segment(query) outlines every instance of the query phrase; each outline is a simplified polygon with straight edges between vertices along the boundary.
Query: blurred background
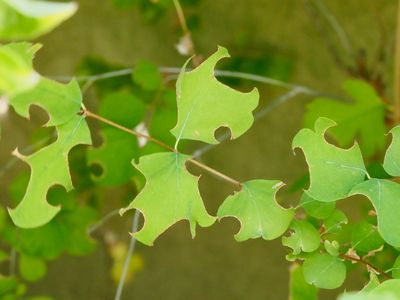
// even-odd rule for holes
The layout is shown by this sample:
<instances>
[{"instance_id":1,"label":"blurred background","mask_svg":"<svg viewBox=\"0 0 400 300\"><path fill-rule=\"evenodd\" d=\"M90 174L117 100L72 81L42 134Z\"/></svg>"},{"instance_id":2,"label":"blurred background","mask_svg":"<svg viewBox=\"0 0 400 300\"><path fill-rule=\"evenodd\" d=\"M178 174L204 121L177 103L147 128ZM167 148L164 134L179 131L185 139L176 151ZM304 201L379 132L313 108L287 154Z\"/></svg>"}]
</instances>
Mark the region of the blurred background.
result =
<instances>
[{"instance_id":1,"label":"blurred background","mask_svg":"<svg viewBox=\"0 0 400 300\"><path fill-rule=\"evenodd\" d=\"M262 178L282 180L289 185L278 194L281 204L288 207L298 197L300 188L306 184L306 166L302 155L293 155L291 141L296 132L303 127L306 105L318 95L346 98L341 86L348 78L360 78L368 81L382 98L390 99L397 0L304 1L294 0L181 0L197 55L206 58L220 45L228 49L232 58L222 60L217 69L239 71L276 79L310 88L312 93L300 92L282 99L291 89L238 78L220 78L224 82L244 92L256 85L261 95L259 117L248 133L234 141L226 141L206 151L203 144L188 143L185 147L187 154L202 148L201 161L239 180ZM280 240L266 241L260 239L237 243L233 237L240 227L236 219L227 218L207 229L199 228L196 238L192 241L186 221L175 225L157 240L153 248L137 244L124 290L123 299L288 299L289 263L284 259L287 252ZM187 59L176 49L183 34L174 7L164 1L132 0L80 0L78 13L53 31L36 41L43 44L33 63L41 74L62 80L75 75L84 76L133 67L144 60L159 66L180 68ZM106 222L91 232L92 240L86 240L84 229L109 213L128 204L137 190L137 184L100 182L97 177L102 172L96 164L88 164L87 146L73 149L71 160L77 192L71 196L56 188L52 190L54 202L68 201L71 197L86 207L79 220L70 220L78 232L70 239L83 241L73 249L54 249L55 255L42 255L48 262L45 277L29 284L29 294L42 294L58 299L113 299L130 238L132 211L119 218L114 212ZM14 207L24 190L29 170L25 164L12 158L11 151L17 147L29 153L50 142L51 130L41 128L47 117L40 108L33 108L31 122L20 117L11 110L1 115L2 139L0 146L0 196L5 205ZM83 80L85 105L96 112L105 98L118 109L115 93L132 93L147 105L154 95L145 88L141 90L131 83L130 76L122 76L92 83ZM213 214L231 190L230 186L208 175L203 175L200 184L208 211ZM368 206L367 200L356 200L338 204L352 219L357 219L360 206ZM365 280L363 272L356 269L340 290L361 288ZM90 122L96 147L102 146L102 141L98 123ZM36 236L28 232L22 235L27 247L33 247ZM168 131L175 121L160 119L160 130ZM8 229L4 235L6 240L15 242L16 230ZM334 299L338 291L322 293L321 299ZM167 90L174 90L174 80L167 84ZM92 160L100 159L97 152ZM42 236L51 235L48 229ZM25 247L20 241L18 247Z\"/></svg>"}]
</instances>

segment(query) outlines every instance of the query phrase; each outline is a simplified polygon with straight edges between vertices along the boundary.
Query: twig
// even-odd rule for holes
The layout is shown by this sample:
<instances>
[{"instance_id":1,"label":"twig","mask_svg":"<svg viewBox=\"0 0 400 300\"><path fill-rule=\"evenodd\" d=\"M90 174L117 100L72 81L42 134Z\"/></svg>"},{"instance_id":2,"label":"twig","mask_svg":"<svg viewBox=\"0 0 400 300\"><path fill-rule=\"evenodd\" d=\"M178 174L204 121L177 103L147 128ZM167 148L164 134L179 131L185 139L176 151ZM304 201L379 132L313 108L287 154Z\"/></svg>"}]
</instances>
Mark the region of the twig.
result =
<instances>
[{"instance_id":1,"label":"twig","mask_svg":"<svg viewBox=\"0 0 400 300\"><path fill-rule=\"evenodd\" d=\"M268 84L288 89L299 88L303 90L303 93L311 95L321 95L325 94L325 93L303 85L299 84L289 83L269 77L248 73L236 71L224 70L220 70L216 69L214 72L215 76L220 77L226 77L242 79L248 80L261 83ZM79 76L75 77L67 76L48 76L51 78L58 80L65 81L69 81L74 78L78 81L91 81L93 82L101 80L124 76L131 74L134 68L126 68L118 70L104 73L87 76ZM159 72L167 74L178 74L181 72L181 68L173 67L159 67ZM190 68L187 68L187 72L191 70Z\"/></svg>"},{"instance_id":2,"label":"twig","mask_svg":"<svg viewBox=\"0 0 400 300\"><path fill-rule=\"evenodd\" d=\"M367 267L368 268L379 274L383 276L387 279L391 279L392 278L389 274L382 270L372 265L364 260L360 258L355 257L345 254L340 254L339 256L344 259L350 261L357 262L366 265Z\"/></svg>"},{"instance_id":3,"label":"twig","mask_svg":"<svg viewBox=\"0 0 400 300\"><path fill-rule=\"evenodd\" d=\"M181 153L177 150L160 141L148 135L143 134L131 129L125 127L112 121L102 117L83 108L82 110L82 114L87 117L90 117L97 120L116 128L126 132L135 136L144 138L157 144L166 149L175 153ZM206 171L228 182L233 183L236 187L241 187L241 183L238 181L212 168L192 159L188 159L188 161L196 165Z\"/></svg>"},{"instance_id":4,"label":"twig","mask_svg":"<svg viewBox=\"0 0 400 300\"><path fill-rule=\"evenodd\" d=\"M397 28L396 30L395 49L394 74L394 87L393 85L394 93L394 102L393 100L394 108L394 120L395 124L399 124L400 122L400 2L399 0L397 11Z\"/></svg>"},{"instance_id":5,"label":"twig","mask_svg":"<svg viewBox=\"0 0 400 300\"><path fill-rule=\"evenodd\" d=\"M321 13L325 18L332 28L337 35L342 46L347 53L348 55L352 56L353 52L350 41L349 40L346 33L343 28L332 13L330 12L322 0L314 0L314 2L317 7Z\"/></svg>"},{"instance_id":6,"label":"twig","mask_svg":"<svg viewBox=\"0 0 400 300\"><path fill-rule=\"evenodd\" d=\"M134 252L136 244L136 240L132 235L131 238L126 258L125 259L120 279L118 285L115 297L114 299L116 300L120 300L121 298L125 282L132 256ZM138 228L140 213L137 209L134 214L133 220L132 223L132 233L137 232Z\"/></svg>"},{"instance_id":7,"label":"twig","mask_svg":"<svg viewBox=\"0 0 400 300\"><path fill-rule=\"evenodd\" d=\"M91 234L102 226L109 220L113 217L117 215L119 215L119 209L115 209L107 214L101 219L96 223L90 226L87 230L87 234Z\"/></svg>"},{"instance_id":8,"label":"twig","mask_svg":"<svg viewBox=\"0 0 400 300\"><path fill-rule=\"evenodd\" d=\"M180 26L184 35L183 37L189 48L189 56L193 56L192 63L195 67L199 65L201 62L196 52L193 40L191 36L191 33L187 25L186 19L181 5L179 1L180 0L173 0L173 1L178 18Z\"/></svg>"}]
</instances>

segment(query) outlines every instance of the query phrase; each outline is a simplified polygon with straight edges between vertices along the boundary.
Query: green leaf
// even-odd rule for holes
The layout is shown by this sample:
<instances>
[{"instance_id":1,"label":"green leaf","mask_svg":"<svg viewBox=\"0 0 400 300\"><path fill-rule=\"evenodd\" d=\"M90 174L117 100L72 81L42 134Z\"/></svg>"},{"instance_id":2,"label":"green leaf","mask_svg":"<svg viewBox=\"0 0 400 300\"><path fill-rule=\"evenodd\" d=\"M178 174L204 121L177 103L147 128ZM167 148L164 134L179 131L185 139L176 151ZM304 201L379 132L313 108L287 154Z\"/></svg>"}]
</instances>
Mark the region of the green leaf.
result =
<instances>
[{"instance_id":1,"label":"green leaf","mask_svg":"<svg viewBox=\"0 0 400 300\"><path fill-rule=\"evenodd\" d=\"M325 253L323 254L316 253L310 257L306 259L303 265L303 271L305 279L307 283L312 284L319 288L328 289L334 289L340 287L344 281L346 277L346 267L344 263L339 258Z\"/></svg>"},{"instance_id":2,"label":"green leaf","mask_svg":"<svg viewBox=\"0 0 400 300\"><path fill-rule=\"evenodd\" d=\"M392 141L387 150L385 156L383 166L386 172L392 176L400 176L400 126L395 126L390 132L392 135Z\"/></svg>"},{"instance_id":3,"label":"green leaf","mask_svg":"<svg viewBox=\"0 0 400 300\"><path fill-rule=\"evenodd\" d=\"M360 145L365 155L370 156L384 147L385 143L385 135L386 130L385 123L385 107L381 99L372 86L365 82L360 80L348 80L343 84L344 89L353 100L351 104L328 98L318 98L312 102L307 107L307 112L304 120L305 126L311 128L316 120L320 117L325 117L334 120L338 126L332 129L330 133L338 142L343 147L350 146L356 136L360 136Z\"/></svg>"},{"instance_id":4,"label":"green leaf","mask_svg":"<svg viewBox=\"0 0 400 300\"><path fill-rule=\"evenodd\" d=\"M31 89L40 82L40 76L33 69L32 64L32 60L35 54L41 46L38 44L34 45L27 43L14 43L0 46L0 94L5 94L9 96Z\"/></svg>"},{"instance_id":5,"label":"green leaf","mask_svg":"<svg viewBox=\"0 0 400 300\"><path fill-rule=\"evenodd\" d=\"M310 197L307 193L303 193L300 200L300 206L303 207L307 214L312 217L319 219L325 219L329 217L335 209L335 202L322 202L314 199Z\"/></svg>"},{"instance_id":6,"label":"green leaf","mask_svg":"<svg viewBox=\"0 0 400 300\"><path fill-rule=\"evenodd\" d=\"M294 138L292 145L293 149L297 148L301 148L304 153L309 168L310 176L310 187L306 192L310 197L323 202L330 202L345 198L348 194L352 187L364 180L366 172L362 156L359 148L356 143L349 149L342 149L330 144L325 140L324 135L327 129L335 125L335 122L326 118L319 118L315 124L315 132L309 129L302 129Z\"/></svg>"},{"instance_id":7,"label":"green leaf","mask_svg":"<svg viewBox=\"0 0 400 300\"><path fill-rule=\"evenodd\" d=\"M217 216L220 218L231 216L237 218L241 224L241 229L235 236L236 241L243 241L248 239L261 237L266 240L272 240L282 235L287 230L294 215L294 210L281 207L275 200L275 196L278 190L283 186L282 182L274 180L253 180L244 183L241 191L237 192L233 195L228 197L223 203L218 210Z\"/></svg>"},{"instance_id":8,"label":"green leaf","mask_svg":"<svg viewBox=\"0 0 400 300\"><path fill-rule=\"evenodd\" d=\"M75 2L65 3L45 1L35 0L2 0L0 3L0 39L4 40L27 39L33 39L50 31L75 13L77 9L77 5Z\"/></svg>"},{"instance_id":9,"label":"green leaf","mask_svg":"<svg viewBox=\"0 0 400 300\"><path fill-rule=\"evenodd\" d=\"M24 228L31 228L43 225L50 221L60 210L60 206L52 206L47 202L46 197L49 189L55 185L61 185L68 191L73 188L69 172L68 159L68 153L75 145L82 144L91 144L91 139L89 129L83 116L76 116L67 123L57 126L58 137L55 142L33 154L28 156L24 156L15 151L14 154L27 163L31 169L31 177L25 194L23 199L15 209L9 209L9 213L14 223L18 226Z\"/></svg>"},{"instance_id":10,"label":"green leaf","mask_svg":"<svg viewBox=\"0 0 400 300\"><path fill-rule=\"evenodd\" d=\"M29 118L29 110L31 105L37 105L45 109L48 114L50 119L46 125L47 126L53 126L63 124L76 117L76 115L81 109L82 97L78 83L74 80L68 84L64 84L51 80L42 77L40 81L33 89L30 90L10 98L10 104L13 106L17 113L26 118Z\"/></svg>"},{"instance_id":11,"label":"green leaf","mask_svg":"<svg viewBox=\"0 0 400 300\"><path fill-rule=\"evenodd\" d=\"M130 128L134 127L144 119L146 110L146 107L142 101L138 97L131 93L125 92L114 92L108 94L103 98L102 98L98 109L98 113L103 117L119 124L120 125ZM106 124L101 124L102 127L107 128L111 128Z\"/></svg>"},{"instance_id":12,"label":"green leaf","mask_svg":"<svg viewBox=\"0 0 400 300\"><path fill-rule=\"evenodd\" d=\"M376 287L380 285L380 282L378 277L376 273L372 272L370 272L370 279L368 283L363 287L362 291L367 293L371 291L376 288Z\"/></svg>"},{"instance_id":13,"label":"green leaf","mask_svg":"<svg viewBox=\"0 0 400 300\"><path fill-rule=\"evenodd\" d=\"M374 299L385 300L400 300L400 279L391 279L383 282L378 286L369 292L367 294L370 300Z\"/></svg>"},{"instance_id":14,"label":"green leaf","mask_svg":"<svg viewBox=\"0 0 400 300\"><path fill-rule=\"evenodd\" d=\"M320 245L320 235L318 231L314 226L309 223L305 221L298 221L294 220L290 227L294 232L288 237L282 237L282 244L293 249L293 254L296 255L302 252L312 252L318 249Z\"/></svg>"},{"instance_id":15,"label":"green leaf","mask_svg":"<svg viewBox=\"0 0 400 300\"><path fill-rule=\"evenodd\" d=\"M330 254L332 256L339 256L339 248L340 246L338 242L334 240L334 241L325 240L324 243L324 247L328 254Z\"/></svg>"},{"instance_id":16,"label":"green leaf","mask_svg":"<svg viewBox=\"0 0 400 300\"><path fill-rule=\"evenodd\" d=\"M162 82L162 77L156 65L155 65L147 61L140 60L136 65L132 74L132 78L134 82L141 86L145 90L152 91L157 90L161 86Z\"/></svg>"},{"instance_id":17,"label":"green leaf","mask_svg":"<svg viewBox=\"0 0 400 300\"><path fill-rule=\"evenodd\" d=\"M21 255L19 258L19 271L21 275L25 280L30 281L36 281L44 277L47 271L47 267L45 262L42 259L30 256L25 255Z\"/></svg>"},{"instance_id":18,"label":"green leaf","mask_svg":"<svg viewBox=\"0 0 400 300\"><path fill-rule=\"evenodd\" d=\"M341 230L343 225L348 223L348 220L346 216L342 211L338 210L334 210L334 211L324 222L325 231L324 232L325 234L330 233L335 233Z\"/></svg>"},{"instance_id":19,"label":"green leaf","mask_svg":"<svg viewBox=\"0 0 400 300\"><path fill-rule=\"evenodd\" d=\"M92 179L98 184L106 186L112 186L127 183L135 173L135 170L130 163L133 157L138 157L139 150L138 149L138 142L136 138L130 134L113 128L103 129L101 133L103 142L100 147L88 149L87 154L87 161L89 165L97 164L102 168L102 172L99 176L93 174Z\"/></svg>"},{"instance_id":20,"label":"green leaf","mask_svg":"<svg viewBox=\"0 0 400 300\"><path fill-rule=\"evenodd\" d=\"M146 184L144 188L128 207L121 210L121 214L130 209L138 209L143 215L145 219L145 223L141 230L132 234L137 240L147 245L152 245L155 239L168 228L180 220L188 220L192 237L194 237L197 222L202 227L209 227L214 223L215 218L209 215L205 208L200 194L198 188L198 178L190 174L186 169L185 164L189 156L181 154L166 152L168 153L157 153L141 157L138 164L134 166L146 177Z\"/></svg>"},{"instance_id":21,"label":"green leaf","mask_svg":"<svg viewBox=\"0 0 400 300\"><path fill-rule=\"evenodd\" d=\"M16 278L14 277L6 277L0 276L0 296L2 296L6 295L6 294L14 291L18 286L18 282Z\"/></svg>"},{"instance_id":22,"label":"green leaf","mask_svg":"<svg viewBox=\"0 0 400 300\"><path fill-rule=\"evenodd\" d=\"M314 286L307 283L304 278L303 271L301 266L297 264L293 264L290 269L290 289L289 294L290 292L289 300L318 300L318 289Z\"/></svg>"},{"instance_id":23,"label":"green leaf","mask_svg":"<svg viewBox=\"0 0 400 300\"><path fill-rule=\"evenodd\" d=\"M178 120L176 125L171 131L177 139L177 144L182 139L197 140L212 144L218 143L214 135L216 130L222 126L229 127L231 131L232 138L237 138L250 128L254 120L252 112L257 106L259 97L257 89L247 93L241 93L219 82L214 76L214 69L217 62L224 57L229 57L228 51L224 47L219 47L216 53L212 55L193 71L185 72L186 63L179 76L176 86L177 92Z\"/></svg>"},{"instance_id":24,"label":"green leaf","mask_svg":"<svg viewBox=\"0 0 400 300\"><path fill-rule=\"evenodd\" d=\"M400 247L400 235L398 234L400 231L400 220L397 213L400 211L400 202L397 200L400 199L400 185L392 181L381 179L371 179L354 187L350 193L350 195L362 194L370 199L377 213L378 231L384 240L389 244L395 247Z\"/></svg>"},{"instance_id":25,"label":"green leaf","mask_svg":"<svg viewBox=\"0 0 400 300\"><path fill-rule=\"evenodd\" d=\"M391 271L393 278L400 279L400 256L398 256L395 261L391 269Z\"/></svg>"},{"instance_id":26,"label":"green leaf","mask_svg":"<svg viewBox=\"0 0 400 300\"><path fill-rule=\"evenodd\" d=\"M377 230L376 226L373 225L365 221L363 221L354 225L352 231L352 248L359 251L366 253L373 250L376 250L383 246L384 242Z\"/></svg>"}]
</instances>

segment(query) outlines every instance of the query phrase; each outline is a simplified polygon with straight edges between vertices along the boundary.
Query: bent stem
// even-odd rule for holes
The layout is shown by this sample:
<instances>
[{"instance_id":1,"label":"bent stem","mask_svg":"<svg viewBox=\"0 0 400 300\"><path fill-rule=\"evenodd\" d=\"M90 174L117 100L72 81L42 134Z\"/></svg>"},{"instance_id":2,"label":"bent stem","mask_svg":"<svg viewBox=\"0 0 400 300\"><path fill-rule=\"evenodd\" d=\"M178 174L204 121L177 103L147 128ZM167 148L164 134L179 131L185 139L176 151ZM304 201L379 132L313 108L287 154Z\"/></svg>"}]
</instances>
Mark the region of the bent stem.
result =
<instances>
[{"instance_id":1,"label":"bent stem","mask_svg":"<svg viewBox=\"0 0 400 300\"><path fill-rule=\"evenodd\" d=\"M118 129L126 132L137 137L145 138L146 139L157 144L166 149L172 152L182 154L176 149L150 136L125 127L112 121L98 115L84 108L82 108L81 114L86 117L89 117L97 120L101 122L109 125ZM199 162L192 158L187 161L212 174L221 179L232 184L236 187L241 188L242 184L241 182L230 177L204 164Z\"/></svg>"},{"instance_id":2,"label":"bent stem","mask_svg":"<svg viewBox=\"0 0 400 300\"><path fill-rule=\"evenodd\" d=\"M366 261L361 258L360 258L345 254L340 254L339 256L343 259L354 262L364 264L368 269L372 270L378 274L381 275L387 279L392 279L392 278L389 274L382 270L372 265Z\"/></svg>"}]
</instances>

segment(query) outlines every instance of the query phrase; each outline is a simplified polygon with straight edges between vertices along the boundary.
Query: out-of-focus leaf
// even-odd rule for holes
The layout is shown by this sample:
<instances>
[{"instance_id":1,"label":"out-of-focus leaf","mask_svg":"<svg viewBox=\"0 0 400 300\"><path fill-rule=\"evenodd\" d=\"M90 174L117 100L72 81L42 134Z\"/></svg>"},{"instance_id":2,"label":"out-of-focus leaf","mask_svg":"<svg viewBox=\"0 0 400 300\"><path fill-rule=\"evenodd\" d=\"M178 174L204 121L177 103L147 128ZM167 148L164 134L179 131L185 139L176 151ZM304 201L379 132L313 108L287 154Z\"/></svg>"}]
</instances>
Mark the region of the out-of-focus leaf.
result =
<instances>
[{"instance_id":1,"label":"out-of-focus leaf","mask_svg":"<svg viewBox=\"0 0 400 300\"><path fill-rule=\"evenodd\" d=\"M292 264L290 271L290 283L289 300L317 300L318 293L318 289L314 286L307 283L304 278L303 271L301 266L297 264Z\"/></svg>"},{"instance_id":2,"label":"out-of-focus leaf","mask_svg":"<svg viewBox=\"0 0 400 300\"><path fill-rule=\"evenodd\" d=\"M385 108L383 103L372 86L361 80L349 80L344 83L344 89L352 99L353 103L345 103L337 100L326 98L319 98L310 103L307 107L307 112L304 120L305 126L311 128L316 120L320 117L325 117L333 120L337 123L337 127L333 128L330 133L338 142L340 146L345 147L349 146L358 134L360 137L360 146L366 156L370 156L385 146L385 135L386 129L384 120L385 116Z\"/></svg>"},{"instance_id":3,"label":"out-of-focus leaf","mask_svg":"<svg viewBox=\"0 0 400 300\"><path fill-rule=\"evenodd\" d=\"M0 39L4 40L27 39L33 39L52 30L61 23L73 15L76 11L78 6L75 2L71 2L67 3L36 0L2 0L0 3Z\"/></svg>"}]
</instances>

